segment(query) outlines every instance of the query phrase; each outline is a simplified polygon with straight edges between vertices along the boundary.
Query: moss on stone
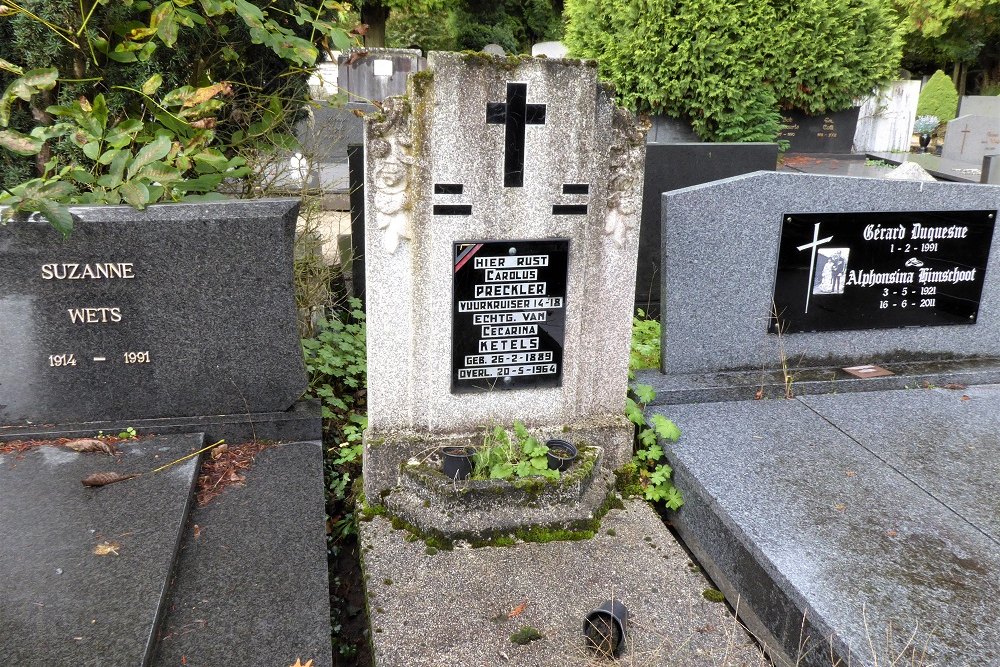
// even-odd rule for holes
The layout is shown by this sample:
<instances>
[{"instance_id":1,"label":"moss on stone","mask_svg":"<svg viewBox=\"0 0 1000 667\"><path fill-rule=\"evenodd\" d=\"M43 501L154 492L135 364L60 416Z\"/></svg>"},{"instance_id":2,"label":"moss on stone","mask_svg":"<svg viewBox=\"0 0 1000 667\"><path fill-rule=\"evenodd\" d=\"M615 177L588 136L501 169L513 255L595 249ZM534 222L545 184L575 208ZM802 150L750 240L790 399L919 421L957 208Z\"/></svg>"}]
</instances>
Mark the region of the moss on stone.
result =
<instances>
[{"instance_id":1,"label":"moss on stone","mask_svg":"<svg viewBox=\"0 0 1000 667\"><path fill-rule=\"evenodd\" d=\"M520 645L526 645L533 641L539 640L543 638L543 635L535 628L531 626L525 626L516 632L510 635L510 641L515 644Z\"/></svg>"},{"instance_id":2,"label":"moss on stone","mask_svg":"<svg viewBox=\"0 0 1000 667\"><path fill-rule=\"evenodd\" d=\"M702 594L703 598L710 602L716 603L725 601L725 597L723 593L716 589L708 588L703 591Z\"/></svg>"}]
</instances>

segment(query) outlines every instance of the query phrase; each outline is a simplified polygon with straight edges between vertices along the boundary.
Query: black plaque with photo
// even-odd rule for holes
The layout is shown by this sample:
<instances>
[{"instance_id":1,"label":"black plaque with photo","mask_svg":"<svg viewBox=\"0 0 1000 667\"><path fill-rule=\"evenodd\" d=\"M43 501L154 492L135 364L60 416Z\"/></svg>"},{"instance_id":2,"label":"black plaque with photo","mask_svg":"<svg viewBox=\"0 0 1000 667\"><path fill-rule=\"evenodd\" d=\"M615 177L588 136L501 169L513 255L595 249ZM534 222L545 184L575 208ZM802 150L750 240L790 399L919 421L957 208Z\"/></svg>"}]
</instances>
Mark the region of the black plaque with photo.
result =
<instances>
[{"instance_id":1,"label":"black plaque with photo","mask_svg":"<svg viewBox=\"0 0 1000 667\"><path fill-rule=\"evenodd\" d=\"M784 214L774 289L775 317L771 318L768 331L785 333L975 324L993 235L996 211L945 211L939 212L876 213Z\"/></svg>"},{"instance_id":2,"label":"black plaque with photo","mask_svg":"<svg viewBox=\"0 0 1000 667\"><path fill-rule=\"evenodd\" d=\"M454 270L453 294L452 393L529 388L556 387L561 386L565 324L569 240L561 239L528 241L475 241L455 243L453 248Z\"/></svg>"}]
</instances>

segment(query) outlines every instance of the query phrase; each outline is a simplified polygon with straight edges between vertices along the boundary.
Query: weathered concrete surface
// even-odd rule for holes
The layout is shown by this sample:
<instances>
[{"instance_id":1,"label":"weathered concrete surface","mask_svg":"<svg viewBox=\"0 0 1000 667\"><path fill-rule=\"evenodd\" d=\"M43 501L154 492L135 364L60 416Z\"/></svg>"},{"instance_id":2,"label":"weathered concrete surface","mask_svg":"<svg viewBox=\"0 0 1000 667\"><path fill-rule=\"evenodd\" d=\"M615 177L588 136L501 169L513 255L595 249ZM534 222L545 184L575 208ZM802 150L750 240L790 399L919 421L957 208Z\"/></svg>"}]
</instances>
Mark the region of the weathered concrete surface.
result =
<instances>
[{"instance_id":1,"label":"weathered concrete surface","mask_svg":"<svg viewBox=\"0 0 1000 667\"><path fill-rule=\"evenodd\" d=\"M852 665L887 664L888 653L902 651L910 633L919 664L979 666L1000 664L1000 624L998 618L1000 555L996 517L1000 506L993 491L997 474L995 435L1000 429L1000 384L958 390L924 389L817 396L794 399L660 406L651 409L676 421L684 435L667 452L686 502L674 522L685 542L730 600L741 597L748 627L771 644L780 646L790 664L829 667L831 638L834 652ZM889 627L895 629L892 641L884 637Z\"/></svg>"},{"instance_id":2,"label":"weathered concrete surface","mask_svg":"<svg viewBox=\"0 0 1000 667\"><path fill-rule=\"evenodd\" d=\"M429 554L424 541L408 541L406 531L394 530L383 516L361 524L360 536L376 667L410 667L451 665L529 667L612 664L707 666L764 666L766 662L755 645L722 604L707 602L701 595L710 586L650 507L642 501L628 501L625 509L608 512L597 535L592 540L572 542L524 543L509 547L461 548ZM612 596L623 601L630 613L627 648L616 663L598 659L586 649L581 626L587 613ZM527 626L535 627L545 638L523 646L512 643L509 635ZM507 618L523 604L523 612Z\"/></svg>"}]
</instances>

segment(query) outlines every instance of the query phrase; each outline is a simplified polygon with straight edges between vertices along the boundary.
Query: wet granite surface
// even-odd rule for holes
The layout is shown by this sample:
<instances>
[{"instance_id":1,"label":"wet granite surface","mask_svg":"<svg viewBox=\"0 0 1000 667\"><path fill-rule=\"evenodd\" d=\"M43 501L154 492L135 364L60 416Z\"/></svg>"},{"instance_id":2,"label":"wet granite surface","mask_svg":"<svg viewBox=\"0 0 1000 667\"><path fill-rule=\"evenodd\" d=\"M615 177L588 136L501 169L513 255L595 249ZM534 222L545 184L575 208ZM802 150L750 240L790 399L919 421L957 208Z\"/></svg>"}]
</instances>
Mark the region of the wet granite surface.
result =
<instances>
[{"instance_id":1,"label":"wet granite surface","mask_svg":"<svg viewBox=\"0 0 1000 667\"><path fill-rule=\"evenodd\" d=\"M147 471L198 449L203 441L201 433L155 437L118 445L121 454L78 453L61 446L41 446L26 452L0 455L0 594L0 664L28 667L119 665L125 667L147 665L152 649L155 629L190 502L197 466L196 457L163 471L98 488L83 487L81 479L95 472L112 471L125 474Z\"/></svg>"}]
</instances>

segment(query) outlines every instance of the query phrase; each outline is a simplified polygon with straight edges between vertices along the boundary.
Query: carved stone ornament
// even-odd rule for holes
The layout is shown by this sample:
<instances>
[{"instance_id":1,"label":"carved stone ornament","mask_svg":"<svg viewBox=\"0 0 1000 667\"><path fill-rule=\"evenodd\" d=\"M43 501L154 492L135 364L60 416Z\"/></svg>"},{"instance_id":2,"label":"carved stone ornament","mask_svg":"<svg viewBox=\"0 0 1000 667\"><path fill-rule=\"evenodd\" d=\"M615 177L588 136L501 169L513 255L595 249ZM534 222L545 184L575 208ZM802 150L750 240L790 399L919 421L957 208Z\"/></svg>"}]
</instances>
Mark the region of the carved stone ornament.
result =
<instances>
[{"instance_id":1,"label":"carved stone ornament","mask_svg":"<svg viewBox=\"0 0 1000 667\"><path fill-rule=\"evenodd\" d=\"M640 194L644 143L647 129L646 123L639 121L628 111L615 107L612 122L613 142L610 148L610 160L608 198L608 209L605 220L605 234L610 235L620 248L624 245L627 232L635 227L641 205Z\"/></svg>"},{"instance_id":2,"label":"carved stone ornament","mask_svg":"<svg viewBox=\"0 0 1000 667\"><path fill-rule=\"evenodd\" d=\"M401 240L411 238L408 222L407 207L407 188L411 180L413 166L416 160L411 154L409 106L400 98L387 98L383 104L382 113L383 118L369 117L369 134L372 138L369 142L368 149L374 159L373 180L373 198L376 226L385 233L382 239L383 247L391 254L395 252Z\"/></svg>"}]
</instances>

